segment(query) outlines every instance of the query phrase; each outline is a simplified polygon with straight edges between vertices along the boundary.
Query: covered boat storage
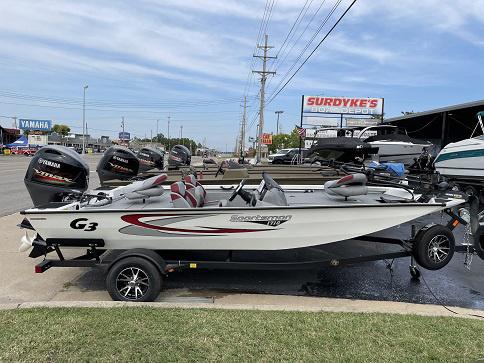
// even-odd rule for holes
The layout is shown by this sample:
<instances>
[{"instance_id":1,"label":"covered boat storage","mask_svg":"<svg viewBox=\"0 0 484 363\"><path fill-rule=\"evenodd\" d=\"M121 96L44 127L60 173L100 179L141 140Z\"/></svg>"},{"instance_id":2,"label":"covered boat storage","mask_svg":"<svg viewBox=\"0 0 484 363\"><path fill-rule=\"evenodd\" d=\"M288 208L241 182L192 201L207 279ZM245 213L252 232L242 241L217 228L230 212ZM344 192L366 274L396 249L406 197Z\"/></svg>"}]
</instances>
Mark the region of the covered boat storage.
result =
<instances>
[{"instance_id":1,"label":"covered boat storage","mask_svg":"<svg viewBox=\"0 0 484 363\"><path fill-rule=\"evenodd\" d=\"M403 127L406 129L409 135L414 138L430 141L440 149L450 143L462 140L470 137L477 122L476 114L480 111L484 111L484 100L477 101L449 106L431 110L386 119L383 123Z\"/></svg>"}]
</instances>

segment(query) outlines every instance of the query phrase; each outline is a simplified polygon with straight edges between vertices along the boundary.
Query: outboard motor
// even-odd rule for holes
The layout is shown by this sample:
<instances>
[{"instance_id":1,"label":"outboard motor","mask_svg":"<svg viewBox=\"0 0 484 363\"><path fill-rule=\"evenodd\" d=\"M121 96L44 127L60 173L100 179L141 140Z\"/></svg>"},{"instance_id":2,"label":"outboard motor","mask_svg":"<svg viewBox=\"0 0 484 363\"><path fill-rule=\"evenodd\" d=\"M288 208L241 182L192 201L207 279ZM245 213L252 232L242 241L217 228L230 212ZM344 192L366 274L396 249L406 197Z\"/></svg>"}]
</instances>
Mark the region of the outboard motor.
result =
<instances>
[{"instance_id":1,"label":"outboard motor","mask_svg":"<svg viewBox=\"0 0 484 363\"><path fill-rule=\"evenodd\" d=\"M101 184L108 180L116 179L123 180L129 179L134 177L138 174L139 166L139 161L135 154L130 150L124 147L118 146L113 146L105 151L104 155L101 159L96 168Z\"/></svg>"},{"instance_id":2,"label":"outboard motor","mask_svg":"<svg viewBox=\"0 0 484 363\"><path fill-rule=\"evenodd\" d=\"M168 158L168 162L169 168L174 169L176 169L182 166L189 166L191 163L191 154L189 149L183 145L175 145L171 150Z\"/></svg>"},{"instance_id":3,"label":"outboard motor","mask_svg":"<svg viewBox=\"0 0 484 363\"><path fill-rule=\"evenodd\" d=\"M138 152L137 156L140 163L139 168L139 172L144 172L148 171L152 169L156 169L163 170L164 166L164 151L160 150L153 147L144 147Z\"/></svg>"},{"instance_id":4,"label":"outboard motor","mask_svg":"<svg viewBox=\"0 0 484 363\"><path fill-rule=\"evenodd\" d=\"M66 196L86 192L89 182L89 168L87 164L76 151L63 146L52 145L41 148L34 156L30 163L25 176L24 181L35 207L38 207L53 202L60 202L64 200Z\"/></svg>"}]
</instances>

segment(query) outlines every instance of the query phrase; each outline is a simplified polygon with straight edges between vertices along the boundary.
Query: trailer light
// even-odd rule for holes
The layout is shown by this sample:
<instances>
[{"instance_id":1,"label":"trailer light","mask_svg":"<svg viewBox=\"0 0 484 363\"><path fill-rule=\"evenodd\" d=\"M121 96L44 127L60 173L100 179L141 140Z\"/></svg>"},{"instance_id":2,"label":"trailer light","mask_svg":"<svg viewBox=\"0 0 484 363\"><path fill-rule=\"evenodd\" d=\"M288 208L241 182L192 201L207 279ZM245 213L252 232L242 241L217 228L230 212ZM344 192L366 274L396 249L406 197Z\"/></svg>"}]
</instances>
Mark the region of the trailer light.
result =
<instances>
[{"instance_id":1,"label":"trailer light","mask_svg":"<svg viewBox=\"0 0 484 363\"><path fill-rule=\"evenodd\" d=\"M35 273L42 273L44 272L42 266L36 265L35 268Z\"/></svg>"},{"instance_id":2,"label":"trailer light","mask_svg":"<svg viewBox=\"0 0 484 363\"><path fill-rule=\"evenodd\" d=\"M464 208L460 208L458 212L459 216L467 223L471 222L470 221L470 213L468 209Z\"/></svg>"}]
</instances>

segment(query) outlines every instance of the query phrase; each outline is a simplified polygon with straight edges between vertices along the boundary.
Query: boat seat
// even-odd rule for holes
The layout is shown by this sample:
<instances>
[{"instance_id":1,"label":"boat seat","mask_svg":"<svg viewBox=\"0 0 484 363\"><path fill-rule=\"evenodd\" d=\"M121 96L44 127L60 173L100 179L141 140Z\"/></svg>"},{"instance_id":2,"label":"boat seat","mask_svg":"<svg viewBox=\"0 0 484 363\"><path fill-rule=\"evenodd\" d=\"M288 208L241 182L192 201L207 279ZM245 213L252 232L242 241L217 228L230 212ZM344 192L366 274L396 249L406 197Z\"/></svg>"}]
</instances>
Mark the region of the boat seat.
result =
<instances>
[{"instance_id":1,"label":"boat seat","mask_svg":"<svg viewBox=\"0 0 484 363\"><path fill-rule=\"evenodd\" d=\"M187 182L191 183L201 190L203 198L206 199L207 192L206 191L202 184L199 182L195 175L191 174L185 176L185 182Z\"/></svg>"},{"instance_id":2,"label":"boat seat","mask_svg":"<svg viewBox=\"0 0 484 363\"><path fill-rule=\"evenodd\" d=\"M196 206L196 200L186 192L185 184L181 181L173 183L170 187L171 193L170 193L174 208L192 208Z\"/></svg>"},{"instance_id":3,"label":"boat seat","mask_svg":"<svg viewBox=\"0 0 484 363\"><path fill-rule=\"evenodd\" d=\"M144 199L152 197L160 196L164 194L164 190L161 185L167 178L167 174L160 174L162 175L152 177L142 181L138 181L128 185L120 190L120 193L130 200L137 199Z\"/></svg>"},{"instance_id":4,"label":"boat seat","mask_svg":"<svg viewBox=\"0 0 484 363\"><path fill-rule=\"evenodd\" d=\"M196 177L192 174L184 176L184 179L186 187L186 192L190 194L196 200L196 204L198 207L202 207L205 203L206 199L206 192L202 185L197 181Z\"/></svg>"},{"instance_id":5,"label":"boat seat","mask_svg":"<svg viewBox=\"0 0 484 363\"><path fill-rule=\"evenodd\" d=\"M367 177L363 174L358 173L356 174L351 174L336 180L329 181L324 184L324 189L327 194L333 196L341 196L347 198L352 196L365 195L368 193L368 189L366 185L367 181Z\"/></svg>"}]
</instances>

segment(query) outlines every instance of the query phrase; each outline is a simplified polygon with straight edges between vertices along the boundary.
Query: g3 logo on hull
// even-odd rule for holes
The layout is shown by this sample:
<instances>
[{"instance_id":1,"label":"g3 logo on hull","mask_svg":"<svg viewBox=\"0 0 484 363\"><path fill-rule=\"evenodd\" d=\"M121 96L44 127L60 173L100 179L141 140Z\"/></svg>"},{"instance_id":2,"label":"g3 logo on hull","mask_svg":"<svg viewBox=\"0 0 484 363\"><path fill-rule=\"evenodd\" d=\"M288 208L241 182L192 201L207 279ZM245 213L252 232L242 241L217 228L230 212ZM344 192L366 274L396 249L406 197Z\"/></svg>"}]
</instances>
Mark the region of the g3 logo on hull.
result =
<instances>
[{"instance_id":1,"label":"g3 logo on hull","mask_svg":"<svg viewBox=\"0 0 484 363\"><path fill-rule=\"evenodd\" d=\"M93 231L97 229L98 223L94 222L89 222L87 218L80 218L73 220L70 224L70 228L75 229L87 231Z\"/></svg>"}]
</instances>

